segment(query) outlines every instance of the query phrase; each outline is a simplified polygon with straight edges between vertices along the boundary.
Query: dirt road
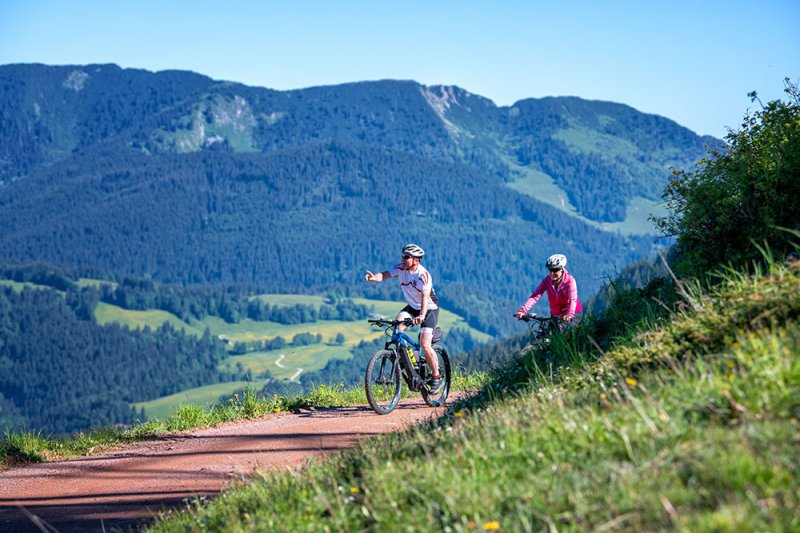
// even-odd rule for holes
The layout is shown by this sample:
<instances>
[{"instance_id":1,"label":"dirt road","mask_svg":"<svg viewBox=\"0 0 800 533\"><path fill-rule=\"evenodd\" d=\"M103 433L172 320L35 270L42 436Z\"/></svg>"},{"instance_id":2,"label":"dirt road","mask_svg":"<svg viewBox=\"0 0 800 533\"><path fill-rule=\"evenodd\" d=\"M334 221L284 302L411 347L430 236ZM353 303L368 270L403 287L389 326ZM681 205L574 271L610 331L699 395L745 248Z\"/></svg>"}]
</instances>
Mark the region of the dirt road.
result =
<instances>
[{"instance_id":1,"label":"dirt road","mask_svg":"<svg viewBox=\"0 0 800 533\"><path fill-rule=\"evenodd\" d=\"M181 508L194 497L212 497L232 481L239 480L258 469L297 469L310 458L345 448L362 438L403 429L441 414L444 410L428 408L420 399L405 399L390 415L380 416L363 406L280 414L253 421L231 423L208 429L194 430L151 441L119 447L99 455L52 463L36 464L0 472L0 531L101 531L116 527L130 528L149 522L158 512L170 508Z\"/></svg>"}]
</instances>

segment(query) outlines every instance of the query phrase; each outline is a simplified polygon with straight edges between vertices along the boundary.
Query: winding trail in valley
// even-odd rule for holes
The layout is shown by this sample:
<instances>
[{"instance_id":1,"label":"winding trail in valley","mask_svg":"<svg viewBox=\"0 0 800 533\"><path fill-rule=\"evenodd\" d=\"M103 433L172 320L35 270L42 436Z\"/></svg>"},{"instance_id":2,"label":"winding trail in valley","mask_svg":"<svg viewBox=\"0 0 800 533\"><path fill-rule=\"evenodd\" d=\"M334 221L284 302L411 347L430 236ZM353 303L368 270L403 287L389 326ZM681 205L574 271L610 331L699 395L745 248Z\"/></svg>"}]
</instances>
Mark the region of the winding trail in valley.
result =
<instances>
[{"instance_id":1,"label":"winding trail in valley","mask_svg":"<svg viewBox=\"0 0 800 533\"><path fill-rule=\"evenodd\" d=\"M136 529L167 509L184 508L197 497L212 497L229 484L241 481L258 470L300 469L306 461L350 446L361 439L383 433L398 431L441 415L445 410L430 408L419 398L403 399L394 412L385 416L376 415L367 405L275 414L256 420L233 422L214 427L172 434L153 441L141 442L110 449L100 454L68 460L29 465L0 472L0 531L108 531L112 528Z\"/></svg>"}]
</instances>

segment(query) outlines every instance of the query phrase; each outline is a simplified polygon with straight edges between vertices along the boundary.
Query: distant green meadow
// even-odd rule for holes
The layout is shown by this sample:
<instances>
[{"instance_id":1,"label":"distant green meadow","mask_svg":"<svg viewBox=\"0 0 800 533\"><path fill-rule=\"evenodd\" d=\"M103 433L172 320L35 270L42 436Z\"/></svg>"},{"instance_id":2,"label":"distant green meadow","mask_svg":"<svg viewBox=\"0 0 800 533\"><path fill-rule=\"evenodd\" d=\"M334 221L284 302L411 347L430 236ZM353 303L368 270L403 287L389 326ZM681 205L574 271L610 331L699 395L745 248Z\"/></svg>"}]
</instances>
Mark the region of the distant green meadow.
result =
<instances>
[{"instance_id":1,"label":"distant green meadow","mask_svg":"<svg viewBox=\"0 0 800 533\"><path fill-rule=\"evenodd\" d=\"M649 216L661 217L665 216L667 212L663 202L658 202L638 196L632 198L628 205L625 220L621 222L598 222L587 218L580 215L568 199L567 194L556 186L549 175L535 170L519 167L524 172L508 184L511 189L545 202L595 227L608 231L614 231L624 235L656 234L656 229Z\"/></svg>"},{"instance_id":2,"label":"distant green meadow","mask_svg":"<svg viewBox=\"0 0 800 533\"><path fill-rule=\"evenodd\" d=\"M0 287L6 286L11 287L14 291L18 292L22 291L24 287L35 288L43 288L43 286L30 283L31 282L17 282L10 280L6 280L2 279L4 280L0 280Z\"/></svg>"}]
</instances>

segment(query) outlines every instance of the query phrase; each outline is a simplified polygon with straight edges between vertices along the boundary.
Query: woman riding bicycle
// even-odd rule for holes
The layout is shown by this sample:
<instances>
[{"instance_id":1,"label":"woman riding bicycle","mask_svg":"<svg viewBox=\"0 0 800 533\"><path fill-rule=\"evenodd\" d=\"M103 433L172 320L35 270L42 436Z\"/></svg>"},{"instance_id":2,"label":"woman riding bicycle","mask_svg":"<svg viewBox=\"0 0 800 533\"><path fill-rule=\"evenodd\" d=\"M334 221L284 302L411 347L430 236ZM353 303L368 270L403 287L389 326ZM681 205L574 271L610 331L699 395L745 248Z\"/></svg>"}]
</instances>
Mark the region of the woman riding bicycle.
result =
<instances>
[{"instance_id":1,"label":"woman riding bicycle","mask_svg":"<svg viewBox=\"0 0 800 533\"><path fill-rule=\"evenodd\" d=\"M397 315L397 321L412 317L414 325L421 325L420 334L420 343L423 354L432 372L432 380L430 384L430 393L435 394L442 389L442 381L438 366L438 359L433 349L432 344L433 331L437 324L439 312L438 299L433 288L431 275L420 263L425 253L423 249L415 244L408 244L403 248L401 264L395 266L390 270L375 274L367 270L365 280L371 282L380 282L389 278L399 276L403 293L408 303ZM400 330L404 330L406 326L399 326Z\"/></svg>"},{"instance_id":2,"label":"woman riding bicycle","mask_svg":"<svg viewBox=\"0 0 800 533\"><path fill-rule=\"evenodd\" d=\"M563 254L556 254L549 257L546 263L549 273L540 283L514 316L519 319L528 312L531 307L537 302L543 293L547 292L551 316L560 318L567 322L572 321L576 314L582 311L582 307L578 299L576 282L566 269L567 259Z\"/></svg>"}]
</instances>

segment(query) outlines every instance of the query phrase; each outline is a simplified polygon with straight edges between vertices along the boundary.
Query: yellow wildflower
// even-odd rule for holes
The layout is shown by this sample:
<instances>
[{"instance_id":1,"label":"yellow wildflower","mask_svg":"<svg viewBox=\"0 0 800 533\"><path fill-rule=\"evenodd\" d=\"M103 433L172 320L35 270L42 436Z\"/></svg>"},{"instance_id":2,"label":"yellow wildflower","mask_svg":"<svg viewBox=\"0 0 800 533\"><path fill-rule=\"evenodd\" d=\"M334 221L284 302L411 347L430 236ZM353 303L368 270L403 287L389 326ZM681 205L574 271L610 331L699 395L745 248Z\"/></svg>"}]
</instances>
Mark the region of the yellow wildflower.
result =
<instances>
[{"instance_id":1,"label":"yellow wildflower","mask_svg":"<svg viewBox=\"0 0 800 533\"><path fill-rule=\"evenodd\" d=\"M634 387L638 384L637 380L633 378L628 378L627 377L626 382L629 386Z\"/></svg>"},{"instance_id":2,"label":"yellow wildflower","mask_svg":"<svg viewBox=\"0 0 800 533\"><path fill-rule=\"evenodd\" d=\"M500 526L499 522L495 521L491 521L483 524L483 529L486 530L499 530Z\"/></svg>"}]
</instances>

